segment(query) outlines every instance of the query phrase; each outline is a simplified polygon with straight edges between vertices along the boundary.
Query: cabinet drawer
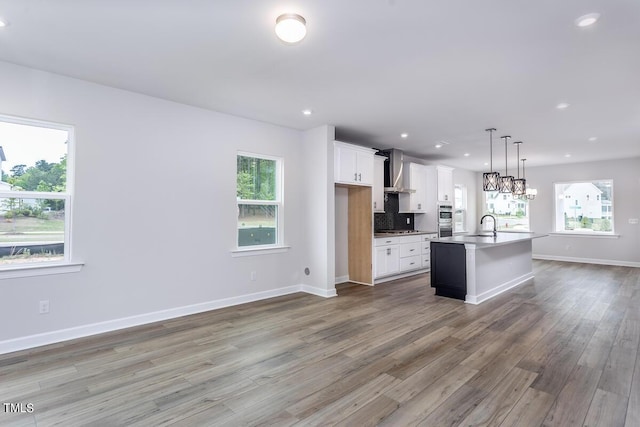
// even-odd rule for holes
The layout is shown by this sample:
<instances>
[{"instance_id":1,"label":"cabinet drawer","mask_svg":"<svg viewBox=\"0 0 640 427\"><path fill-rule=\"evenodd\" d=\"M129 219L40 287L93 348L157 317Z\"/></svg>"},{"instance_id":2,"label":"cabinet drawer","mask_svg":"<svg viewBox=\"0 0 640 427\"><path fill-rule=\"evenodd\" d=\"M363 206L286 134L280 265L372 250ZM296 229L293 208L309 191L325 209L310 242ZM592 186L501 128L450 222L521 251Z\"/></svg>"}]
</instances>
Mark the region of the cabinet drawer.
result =
<instances>
[{"instance_id":1,"label":"cabinet drawer","mask_svg":"<svg viewBox=\"0 0 640 427\"><path fill-rule=\"evenodd\" d=\"M394 244L399 244L402 238L403 237L381 237L383 238L376 237L374 240L374 245L376 246L380 246Z\"/></svg>"},{"instance_id":2,"label":"cabinet drawer","mask_svg":"<svg viewBox=\"0 0 640 427\"><path fill-rule=\"evenodd\" d=\"M405 243L400 245L400 257L402 258L421 254L421 243L417 242L413 243Z\"/></svg>"},{"instance_id":3,"label":"cabinet drawer","mask_svg":"<svg viewBox=\"0 0 640 427\"><path fill-rule=\"evenodd\" d=\"M422 241L425 242L429 242L432 240L437 238L437 234L424 234L426 235L422 235Z\"/></svg>"},{"instance_id":4,"label":"cabinet drawer","mask_svg":"<svg viewBox=\"0 0 640 427\"><path fill-rule=\"evenodd\" d=\"M430 269L430 255L423 255L422 258L422 268Z\"/></svg>"},{"instance_id":5,"label":"cabinet drawer","mask_svg":"<svg viewBox=\"0 0 640 427\"><path fill-rule=\"evenodd\" d=\"M422 261L420 255L415 255L417 256L413 256L402 258L400 258L400 271L407 271L422 268Z\"/></svg>"}]
</instances>

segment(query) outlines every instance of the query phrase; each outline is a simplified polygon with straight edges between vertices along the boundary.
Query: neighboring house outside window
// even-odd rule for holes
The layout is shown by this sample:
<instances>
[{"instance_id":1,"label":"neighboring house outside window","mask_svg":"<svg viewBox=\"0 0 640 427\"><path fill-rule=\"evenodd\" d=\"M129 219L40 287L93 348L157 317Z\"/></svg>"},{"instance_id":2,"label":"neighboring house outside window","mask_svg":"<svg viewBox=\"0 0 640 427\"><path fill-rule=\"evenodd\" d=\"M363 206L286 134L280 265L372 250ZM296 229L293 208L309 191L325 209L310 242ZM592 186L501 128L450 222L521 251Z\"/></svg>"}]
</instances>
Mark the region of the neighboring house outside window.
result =
<instances>
[{"instance_id":1,"label":"neighboring house outside window","mask_svg":"<svg viewBox=\"0 0 640 427\"><path fill-rule=\"evenodd\" d=\"M488 192L484 192L485 198L484 210L483 214L491 214L495 216L497 220L496 226L499 231L530 231L530 225L529 212L528 205L529 201L514 198L511 193ZM491 228L494 225L490 224Z\"/></svg>"},{"instance_id":2,"label":"neighboring house outside window","mask_svg":"<svg viewBox=\"0 0 640 427\"><path fill-rule=\"evenodd\" d=\"M613 218L613 180L604 180L581 182L558 183L554 184L555 198L555 231L561 233L576 233L613 234L614 227Z\"/></svg>"},{"instance_id":3,"label":"neighboring house outside window","mask_svg":"<svg viewBox=\"0 0 640 427\"><path fill-rule=\"evenodd\" d=\"M283 237L282 214L283 207L282 198L282 159L258 154L240 152L237 156L237 188L238 238L237 242L238 248L249 247L273 247L282 245Z\"/></svg>"},{"instance_id":4,"label":"neighboring house outside window","mask_svg":"<svg viewBox=\"0 0 640 427\"><path fill-rule=\"evenodd\" d=\"M1 171L0 190L0 269L9 269L13 267L47 263L53 264L70 261L70 219L72 188L73 165L69 158L73 144L73 128L69 126L33 120L0 115L0 167Z\"/></svg>"}]
</instances>

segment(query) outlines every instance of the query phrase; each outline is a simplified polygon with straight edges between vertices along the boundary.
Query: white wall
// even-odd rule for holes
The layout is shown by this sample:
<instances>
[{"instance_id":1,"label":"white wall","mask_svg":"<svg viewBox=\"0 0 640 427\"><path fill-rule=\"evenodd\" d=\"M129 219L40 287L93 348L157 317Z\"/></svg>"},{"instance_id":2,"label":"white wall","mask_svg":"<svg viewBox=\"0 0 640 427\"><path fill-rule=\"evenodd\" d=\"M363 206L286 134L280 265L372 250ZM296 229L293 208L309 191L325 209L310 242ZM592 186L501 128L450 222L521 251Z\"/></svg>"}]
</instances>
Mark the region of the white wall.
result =
<instances>
[{"instance_id":1,"label":"white wall","mask_svg":"<svg viewBox=\"0 0 640 427\"><path fill-rule=\"evenodd\" d=\"M530 203L531 230L540 233L550 233L554 231L554 194L553 183L560 182L607 179L613 179L614 191L614 232L620 235L618 239L604 238L561 236L551 236L534 240L533 249L534 255L541 258L625 265L640 266L640 224L629 224L629 219L640 218L640 158L632 158L606 161L526 168L527 185L539 190L536 199Z\"/></svg>"},{"instance_id":2,"label":"white wall","mask_svg":"<svg viewBox=\"0 0 640 427\"><path fill-rule=\"evenodd\" d=\"M310 269L310 275L305 278L305 283L312 287L314 293L328 297L336 295L335 283L335 215L334 172L334 157L333 142L335 138L335 128L331 126L321 126L303 133L303 157L299 165L303 168L301 172L304 183L304 190L302 194L306 209L295 212L302 220L303 232L301 237L306 241L306 248L304 265Z\"/></svg>"},{"instance_id":3,"label":"white wall","mask_svg":"<svg viewBox=\"0 0 640 427\"><path fill-rule=\"evenodd\" d=\"M481 190L481 181L478 181L478 174L475 172L457 168L453 170L453 181L454 185L462 185L466 187L467 191L466 232L475 232L479 227L479 221L480 217L477 209L478 203L477 199L478 195Z\"/></svg>"},{"instance_id":4,"label":"white wall","mask_svg":"<svg viewBox=\"0 0 640 427\"><path fill-rule=\"evenodd\" d=\"M324 197L324 222L334 207L324 194L308 196L308 186L327 187L327 160L319 175L309 176L309 148L330 157L328 145L312 148L304 144L316 144L315 138L299 131L209 111L0 62L0 113L74 125L76 130L76 168L73 219L73 258L87 263L79 273L1 280L0 319L0 352L128 325L292 291L304 285L321 288L323 294L333 286L333 274L326 280L327 271L333 271L334 258L318 260L311 271L325 270L319 277L306 277L303 272L309 262L311 245L328 242L325 223L321 241L308 238L309 218L318 206L309 201L315 197ZM237 150L284 157L285 243L291 247L286 253L234 258L230 252L236 245L235 168ZM50 314L38 315L38 300L50 300ZM256 271L257 280L250 281L250 271Z\"/></svg>"}]
</instances>

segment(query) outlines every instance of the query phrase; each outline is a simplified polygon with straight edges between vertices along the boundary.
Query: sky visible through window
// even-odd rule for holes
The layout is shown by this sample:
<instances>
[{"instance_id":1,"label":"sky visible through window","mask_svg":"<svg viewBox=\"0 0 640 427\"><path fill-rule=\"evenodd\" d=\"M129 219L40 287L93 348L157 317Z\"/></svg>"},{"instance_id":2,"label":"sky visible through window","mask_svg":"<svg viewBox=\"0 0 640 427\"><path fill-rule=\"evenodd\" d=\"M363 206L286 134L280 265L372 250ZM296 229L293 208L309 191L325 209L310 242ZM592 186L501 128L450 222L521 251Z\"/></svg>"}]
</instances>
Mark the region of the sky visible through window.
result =
<instances>
[{"instance_id":1,"label":"sky visible through window","mask_svg":"<svg viewBox=\"0 0 640 427\"><path fill-rule=\"evenodd\" d=\"M34 166L37 161L44 160L50 163L58 163L67 151L66 143L68 139L68 132L64 130L52 129L48 128L17 124L0 121L0 144L7 160L2 162L2 169L7 175L11 174L11 170L15 165L24 164L28 167Z\"/></svg>"}]
</instances>

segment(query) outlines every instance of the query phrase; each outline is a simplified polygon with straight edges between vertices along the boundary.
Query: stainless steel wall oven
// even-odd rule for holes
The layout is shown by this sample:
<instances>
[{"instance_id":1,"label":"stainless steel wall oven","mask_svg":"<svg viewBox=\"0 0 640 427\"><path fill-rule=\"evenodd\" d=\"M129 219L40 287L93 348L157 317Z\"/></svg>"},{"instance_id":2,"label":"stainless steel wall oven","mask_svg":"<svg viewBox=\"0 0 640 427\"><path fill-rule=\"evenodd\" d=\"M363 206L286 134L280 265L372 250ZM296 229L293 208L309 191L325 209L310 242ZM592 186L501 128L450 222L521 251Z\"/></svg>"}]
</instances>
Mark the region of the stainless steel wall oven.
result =
<instances>
[{"instance_id":1,"label":"stainless steel wall oven","mask_svg":"<svg viewBox=\"0 0 640 427\"><path fill-rule=\"evenodd\" d=\"M453 206L450 204L439 204L437 213L438 215L438 237L448 237L452 236L453 232Z\"/></svg>"}]
</instances>

